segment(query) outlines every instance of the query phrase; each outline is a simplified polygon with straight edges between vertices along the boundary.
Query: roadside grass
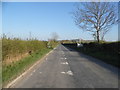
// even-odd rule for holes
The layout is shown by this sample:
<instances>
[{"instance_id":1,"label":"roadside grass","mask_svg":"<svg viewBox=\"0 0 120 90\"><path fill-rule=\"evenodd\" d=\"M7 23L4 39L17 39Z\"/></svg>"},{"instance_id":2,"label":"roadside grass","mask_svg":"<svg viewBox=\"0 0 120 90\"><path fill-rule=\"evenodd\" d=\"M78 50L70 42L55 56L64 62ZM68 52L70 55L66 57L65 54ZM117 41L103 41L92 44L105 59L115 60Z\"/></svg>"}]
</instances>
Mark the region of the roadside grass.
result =
<instances>
[{"instance_id":1,"label":"roadside grass","mask_svg":"<svg viewBox=\"0 0 120 90\"><path fill-rule=\"evenodd\" d=\"M0 89L2 89L2 62L0 60Z\"/></svg>"},{"instance_id":2,"label":"roadside grass","mask_svg":"<svg viewBox=\"0 0 120 90\"><path fill-rule=\"evenodd\" d=\"M2 80L3 87L12 80L22 73L37 61L50 51L53 49L49 49L45 48L47 49L42 49L39 51L35 53L33 53L33 54L26 57L16 62L9 65L5 65L1 67L3 67L2 70L2 77L3 75Z\"/></svg>"}]
</instances>

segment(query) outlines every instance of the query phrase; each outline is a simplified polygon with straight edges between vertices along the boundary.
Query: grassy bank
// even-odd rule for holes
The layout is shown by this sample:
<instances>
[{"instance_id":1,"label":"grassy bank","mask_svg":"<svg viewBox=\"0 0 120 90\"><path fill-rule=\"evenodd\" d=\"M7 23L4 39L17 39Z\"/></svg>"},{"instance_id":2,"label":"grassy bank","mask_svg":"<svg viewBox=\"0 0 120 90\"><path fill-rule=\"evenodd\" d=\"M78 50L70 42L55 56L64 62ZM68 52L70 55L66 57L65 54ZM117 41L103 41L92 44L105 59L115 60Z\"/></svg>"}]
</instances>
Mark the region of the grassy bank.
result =
<instances>
[{"instance_id":1,"label":"grassy bank","mask_svg":"<svg viewBox=\"0 0 120 90\"><path fill-rule=\"evenodd\" d=\"M5 85L10 81L15 78L23 72L32 65L38 60L41 58L51 50L52 49L43 49L35 53L33 53L33 54L26 57L16 62L9 65L4 65L3 67L2 74L3 78L2 76L3 84L4 85Z\"/></svg>"},{"instance_id":2,"label":"grassy bank","mask_svg":"<svg viewBox=\"0 0 120 90\"><path fill-rule=\"evenodd\" d=\"M28 53L29 55L29 52L34 53L34 52L38 52L40 50L47 48L47 41L43 41L35 40L36 39L32 40L22 40L18 38L9 38L3 37L2 40L2 58L3 64L11 64L13 62L17 61L17 58L19 60L20 59L26 56L25 55L27 56Z\"/></svg>"},{"instance_id":3,"label":"grassy bank","mask_svg":"<svg viewBox=\"0 0 120 90\"><path fill-rule=\"evenodd\" d=\"M120 42L115 42L109 43L111 42L107 43L98 43L100 44L93 42L91 43L83 43L83 47L77 47L77 44L73 43L75 44L64 44L64 46L66 46L70 48L74 49L79 52L81 52L90 56L92 56L101 60L107 63L117 67L120 67L119 62L119 57L118 59L119 51Z\"/></svg>"},{"instance_id":4,"label":"grassy bank","mask_svg":"<svg viewBox=\"0 0 120 90\"><path fill-rule=\"evenodd\" d=\"M3 75L2 80L4 86L9 82L15 78L22 73L32 65L38 60L48 53L51 50L58 45L59 42L55 41L57 42L51 41L50 43L52 47L53 48L48 48L48 41L42 41L35 39L28 39L24 40L19 38L10 38L5 35L3 35L2 40L2 48L1 46L2 52L2 77Z\"/></svg>"}]
</instances>

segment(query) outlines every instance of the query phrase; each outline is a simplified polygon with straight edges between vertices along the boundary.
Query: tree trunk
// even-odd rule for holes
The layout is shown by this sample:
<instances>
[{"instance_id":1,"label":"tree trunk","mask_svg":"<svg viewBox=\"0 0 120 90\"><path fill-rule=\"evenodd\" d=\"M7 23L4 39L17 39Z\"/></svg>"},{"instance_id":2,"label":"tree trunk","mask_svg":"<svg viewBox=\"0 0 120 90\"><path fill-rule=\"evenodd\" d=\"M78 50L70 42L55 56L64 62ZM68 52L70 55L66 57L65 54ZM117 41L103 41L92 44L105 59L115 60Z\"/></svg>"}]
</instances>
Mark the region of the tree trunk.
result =
<instances>
[{"instance_id":1,"label":"tree trunk","mask_svg":"<svg viewBox=\"0 0 120 90\"><path fill-rule=\"evenodd\" d=\"M97 29L97 40L99 44L99 31Z\"/></svg>"}]
</instances>

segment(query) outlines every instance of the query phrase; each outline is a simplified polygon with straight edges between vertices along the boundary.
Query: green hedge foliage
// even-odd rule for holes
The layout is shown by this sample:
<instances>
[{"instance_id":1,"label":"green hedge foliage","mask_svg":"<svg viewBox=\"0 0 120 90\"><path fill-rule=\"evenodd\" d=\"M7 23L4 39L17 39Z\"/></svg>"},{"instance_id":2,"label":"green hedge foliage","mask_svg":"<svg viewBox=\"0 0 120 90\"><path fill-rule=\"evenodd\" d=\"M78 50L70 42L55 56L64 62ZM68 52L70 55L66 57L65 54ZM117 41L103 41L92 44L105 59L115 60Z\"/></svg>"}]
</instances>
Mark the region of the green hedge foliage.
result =
<instances>
[{"instance_id":1,"label":"green hedge foliage","mask_svg":"<svg viewBox=\"0 0 120 90\"><path fill-rule=\"evenodd\" d=\"M2 59L3 61L8 57L12 55L18 55L26 53L29 53L29 51L33 52L31 53L36 52L42 49L47 48L47 41L32 40L23 40L16 38L12 39L8 38L2 38Z\"/></svg>"}]
</instances>

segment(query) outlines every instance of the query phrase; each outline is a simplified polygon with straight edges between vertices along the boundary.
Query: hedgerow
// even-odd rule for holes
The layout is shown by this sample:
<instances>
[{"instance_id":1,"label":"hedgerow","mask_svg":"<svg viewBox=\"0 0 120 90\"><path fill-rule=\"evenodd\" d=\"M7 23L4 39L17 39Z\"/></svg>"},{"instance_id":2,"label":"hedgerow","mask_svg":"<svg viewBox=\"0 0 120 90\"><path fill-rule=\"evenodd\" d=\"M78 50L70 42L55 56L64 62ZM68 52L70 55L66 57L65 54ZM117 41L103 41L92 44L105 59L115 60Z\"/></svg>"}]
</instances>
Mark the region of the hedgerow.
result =
<instances>
[{"instance_id":1,"label":"hedgerow","mask_svg":"<svg viewBox=\"0 0 120 90\"><path fill-rule=\"evenodd\" d=\"M47 48L47 41L32 40L22 40L18 38L11 38L13 39L4 37L3 39L2 37L2 60L5 61L6 59L10 59L14 57L17 57L18 55L22 55L26 53L30 53L28 52L31 51L33 53L41 50Z\"/></svg>"}]
</instances>

